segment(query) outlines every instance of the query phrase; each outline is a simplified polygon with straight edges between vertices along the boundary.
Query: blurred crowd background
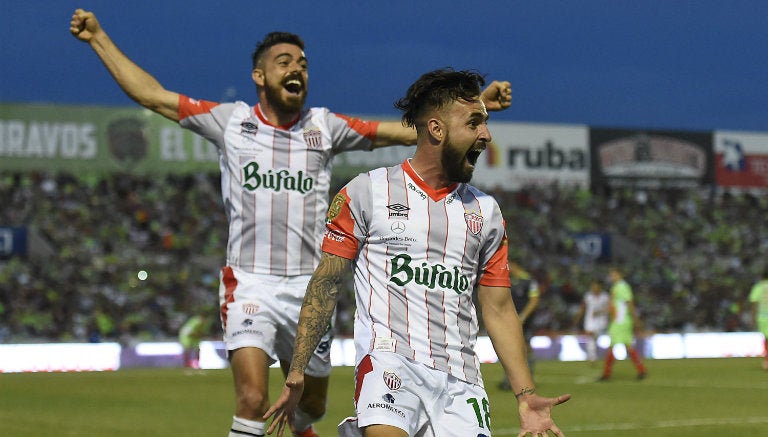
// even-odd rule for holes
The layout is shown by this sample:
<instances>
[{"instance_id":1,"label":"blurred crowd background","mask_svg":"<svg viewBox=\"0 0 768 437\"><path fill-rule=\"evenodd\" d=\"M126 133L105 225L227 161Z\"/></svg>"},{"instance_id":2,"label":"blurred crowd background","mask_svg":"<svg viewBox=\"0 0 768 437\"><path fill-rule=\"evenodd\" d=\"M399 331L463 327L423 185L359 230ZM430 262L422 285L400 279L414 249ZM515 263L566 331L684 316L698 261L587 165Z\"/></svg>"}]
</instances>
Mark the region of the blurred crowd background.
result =
<instances>
[{"instance_id":1,"label":"blurred crowd background","mask_svg":"<svg viewBox=\"0 0 768 437\"><path fill-rule=\"evenodd\" d=\"M218 319L218 272L224 262L227 228L217 173L144 177L130 174L84 175L25 172L0 172L0 226L25 226L39 236L49 253L0 259L0 342L61 341L145 341L175 339L183 322L194 314L207 313ZM745 193L732 193L713 189L617 190L595 193L580 188L551 186L492 192L500 203L507 222L511 259L524 266L545 288L533 321L540 334L574 332L573 317L592 278L605 281L609 266L619 266L634 289L644 331L650 332L727 331L751 330L747 298L749 290L764 269L768 242L768 227L764 226L768 205L768 196ZM579 232L606 232L626 242L612 260L597 260L579 251L572 236ZM351 335L354 304L350 284L338 308L338 335ZM212 323L210 338L220 337L220 325Z\"/></svg>"}]
</instances>

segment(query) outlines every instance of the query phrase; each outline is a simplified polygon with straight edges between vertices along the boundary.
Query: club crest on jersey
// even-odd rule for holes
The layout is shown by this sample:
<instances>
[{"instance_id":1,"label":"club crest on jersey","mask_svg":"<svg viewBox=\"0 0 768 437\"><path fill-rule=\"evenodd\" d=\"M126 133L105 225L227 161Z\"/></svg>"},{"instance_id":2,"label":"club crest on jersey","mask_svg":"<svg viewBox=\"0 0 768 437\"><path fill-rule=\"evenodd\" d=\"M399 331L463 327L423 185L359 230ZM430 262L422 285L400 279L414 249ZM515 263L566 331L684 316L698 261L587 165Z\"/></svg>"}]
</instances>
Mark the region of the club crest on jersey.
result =
<instances>
[{"instance_id":1,"label":"club crest on jersey","mask_svg":"<svg viewBox=\"0 0 768 437\"><path fill-rule=\"evenodd\" d=\"M255 303L251 303L247 302L242 304L242 309L244 313L249 315L253 315L257 313L259 309L259 305Z\"/></svg>"},{"instance_id":2,"label":"club crest on jersey","mask_svg":"<svg viewBox=\"0 0 768 437\"><path fill-rule=\"evenodd\" d=\"M465 211L464 216L467 227L473 235L477 235L482 230L483 224L483 217L475 211Z\"/></svg>"},{"instance_id":3,"label":"club crest on jersey","mask_svg":"<svg viewBox=\"0 0 768 437\"><path fill-rule=\"evenodd\" d=\"M336 219L340 213L347 199L346 194L340 192L335 195L330 204L328 211L327 210L326 222L329 223Z\"/></svg>"},{"instance_id":4,"label":"club crest on jersey","mask_svg":"<svg viewBox=\"0 0 768 437\"><path fill-rule=\"evenodd\" d=\"M402 380L394 371L386 370L383 373L383 379L386 386L391 390L395 391L399 389L402 384Z\"/></svg>"},{"instance_id":5,"label":"club crest on jersey","mask_svg":"<svg viewBox=\"0 0 768 437\"><path fill-rule=\"evenodd\" d=\"M322 132L317 128L304 128L303 135L305 142L310 149L317 149L322 147Z\"/></svg>"}]
</instances>

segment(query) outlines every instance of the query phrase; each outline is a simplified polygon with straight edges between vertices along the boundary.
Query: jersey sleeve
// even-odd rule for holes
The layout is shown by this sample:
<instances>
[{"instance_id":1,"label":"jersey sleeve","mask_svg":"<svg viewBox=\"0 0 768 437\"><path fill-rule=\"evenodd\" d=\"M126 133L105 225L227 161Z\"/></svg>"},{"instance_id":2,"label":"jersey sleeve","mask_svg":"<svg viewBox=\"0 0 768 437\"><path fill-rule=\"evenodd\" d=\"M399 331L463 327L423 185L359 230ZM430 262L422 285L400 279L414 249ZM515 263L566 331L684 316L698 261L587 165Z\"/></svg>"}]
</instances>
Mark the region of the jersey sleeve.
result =
<instances>
[{"instance_id":1,"label":"jersey sleeve","mask_svg":"<svg viewBox=\"0 0 768 437\"><path fill-rule=\"evenodd\" d=\"M508 241L505 232L503 237L496 250L482 271L479 284L487 286L504 287L511 287L510 272L508 262Z\"/></svg>"},{"instance_id":2,"label":"jersey sleeve","mask_svg":"<svg viewBox=\"0 0 768 437\"><path fill-rule=\"evenodd\" d=\"M194 99L180 94L179 96L178 115L180 121L190 117L202 115L210 113L212 109L219 105L219 103L203 100Z\"/></svg>"},{"instance_id":3,"label":"jersey sleeve","mask_svg":"<svg viewBox=\"0 0 768 437\"><path fill-rule=\"evenodd\" d=\"M370 195L370 179L364 174L358 176L348 183L331 201L326 218L326 230L323 238L322 251L349 259L355 258L367 234L367 215L370 210L369 204L371 200Z\"/></svg>"},{"instance_id":4,"label":"jersey sleeve","mask_svg":"<svg viewBox=\"0 0 768 437\"><path fill-rule=\"evenodd\" d=\"M368 121L336 113L328 112L328 123L332 130L332 148L335 153L354 150L371 150L378 128L379 122L375 121Z\"/></svg>"},{"instance_id":5,"label":"jersey sleeve","mask_svg":"<svg viewBox=\"0 0 768 437\"><path fill-rule=\"evenodd\" d=\"M355 224L350 211L349 198L345 187L334 197L330 203L326 221L326 228L323 239L322 246L323 251L329 253L348 259L354 259L356 255L359 244L354 235L354 228Z\"/></svg>"},{"instance_id":6,"label":"jersey sleeve","mask_svg":"<svg viewBox=\"0 0 768 437\"><path fill-rule=\"evenodd\" d=\"M179 125L184 128L192 131L208 140L220 149L224 149L224 132L226 128L226 124L232 113L236 107L237 103L227 103L223 104L204 100L197 100L184 95L179 95L179 107L178 111L179 119Z\"/></svg>"},{"instance_id":7,"label":"jersey sleeve","mask_svg":"<svg viewBox=\"0 0 768 437\"><path fill-rule=\"evenodd\" d=\"M481 255L485 256L488 260L483 266L478 283L486 286L507 287L511 287L510 273L508 259L508 241L506 233L506 225L497 203L493 199L491 209L492 213L489 222L491 228L485 248L482 250ZM488 198L492 199L489 195Z\"/></svg>"}]
</instances>

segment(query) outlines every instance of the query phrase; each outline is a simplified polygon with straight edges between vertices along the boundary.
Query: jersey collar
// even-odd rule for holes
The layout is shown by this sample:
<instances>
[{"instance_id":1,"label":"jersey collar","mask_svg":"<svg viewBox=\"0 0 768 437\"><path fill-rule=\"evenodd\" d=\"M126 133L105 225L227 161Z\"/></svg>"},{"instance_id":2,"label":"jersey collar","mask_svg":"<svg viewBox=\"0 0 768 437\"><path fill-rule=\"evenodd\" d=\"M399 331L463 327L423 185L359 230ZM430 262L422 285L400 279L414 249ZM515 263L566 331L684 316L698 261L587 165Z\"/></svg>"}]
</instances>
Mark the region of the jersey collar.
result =
<instances>
[{"instance_id":1,"label":"jersey collar","mask_svg":"<svg viewBox=\"0 0 768 437\"><path fill-rule=\"evenodd\" d=\"M255 115L264 123L270 126L280 129L284 130L288 130L297 123L300 119L302 115L303 110L297 114L296 118L287 124L279 126L277 126L268 121L268 120L264 115L260 108L260 103L258 103L254 108Z\"/></svg>"},{"instance_id":2,"label":"jersey collar","mask_svg":"<svg viewBox=\"0 0 768 437\"><path fill-rule=\"evenodd\" d=\"M439 189L435 189L429 186L418 174L413 168L410 163L410 159L406 159L403 164L404 171L414 182L418 187L422 190L434 201L438 201L443 199L456 189L459 183L454 183L446 187Z\"/></svg>"}]
</instances>

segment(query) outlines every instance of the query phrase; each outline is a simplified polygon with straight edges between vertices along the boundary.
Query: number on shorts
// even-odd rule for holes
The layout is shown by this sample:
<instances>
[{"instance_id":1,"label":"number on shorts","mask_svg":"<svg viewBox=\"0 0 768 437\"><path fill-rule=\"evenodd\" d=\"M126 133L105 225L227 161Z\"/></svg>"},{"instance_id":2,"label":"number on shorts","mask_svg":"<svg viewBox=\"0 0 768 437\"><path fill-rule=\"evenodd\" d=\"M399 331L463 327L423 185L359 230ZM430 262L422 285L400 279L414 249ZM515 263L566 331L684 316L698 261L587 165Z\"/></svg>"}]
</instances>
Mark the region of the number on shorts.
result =
<instances>
[{"instance_id":1,"label":"number on shorts","mask_svg":"<svg viewBox=\"0 0 768 437\"><path fill-rule=\"evenodd\" d=\"M466 402L472 406L476 415L476 418L478 422L478 426L481 428L486 428L490 431L490 421L489 402L484 397L481 402L482 404L482 412L481 409L480 402L478 402L477 398L469 398Z\"/></svg>"}]
</instances>

